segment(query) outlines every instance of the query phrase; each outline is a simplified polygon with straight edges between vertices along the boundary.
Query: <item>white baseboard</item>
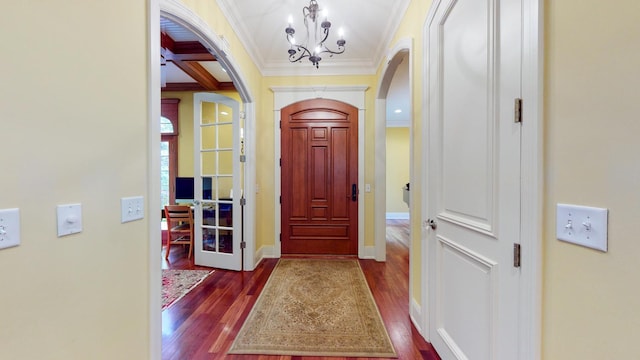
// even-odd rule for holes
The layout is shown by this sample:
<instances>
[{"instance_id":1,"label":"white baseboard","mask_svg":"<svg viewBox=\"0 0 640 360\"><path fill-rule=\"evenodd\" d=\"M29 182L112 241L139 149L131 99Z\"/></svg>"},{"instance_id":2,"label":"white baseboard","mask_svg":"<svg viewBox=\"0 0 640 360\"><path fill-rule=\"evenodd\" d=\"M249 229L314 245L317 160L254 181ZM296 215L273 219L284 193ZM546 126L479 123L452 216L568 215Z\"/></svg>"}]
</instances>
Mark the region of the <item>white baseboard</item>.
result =
<instances>
[{"instance_id":1,"label":"white baseboard","mask_svg":"<svg viewBox=\"0 0 640 360\"><path fill-rule=\"evenodd\" d=\"M421 322L417 319L422 319L422 311L420 304L415 301L415 299L411 299L410 304L410 317L411 321L421 335L422 337L426 339Z\"/></svg>"},{"instance_id":2,"label":"white baseboard","mask_svg":"<svg viewBox=\"0 0 640 360\"><path fill-rule=\"evenodd\" d=\"M365 246L364 249L364 253L359 256L359 258L364 259L375 259L375 246Z\"/></svg>"},{"instance_id":3,"label":"white baseboard","mask_svg":"<svg viewBox=\"0 0 640 360\"><path fill-rule=\"evenodd\" d=\"M396 212L387 212L386 215L386 219L391 220L406 220L410 219L409 212L404 213Z\"/></svg>"},{"instance_id":4,"label":"white baseboard","mask_svg":"<svg viewBox=\"0 0 640 360\"><path fill-rule=\"evenodd\" d=\"M268 258L276 258L274 248L273 246L262 246L257 250L255 255L254 257L256 265L257 268L257 266L263 259Z\"/></svg>"}]
</instances>

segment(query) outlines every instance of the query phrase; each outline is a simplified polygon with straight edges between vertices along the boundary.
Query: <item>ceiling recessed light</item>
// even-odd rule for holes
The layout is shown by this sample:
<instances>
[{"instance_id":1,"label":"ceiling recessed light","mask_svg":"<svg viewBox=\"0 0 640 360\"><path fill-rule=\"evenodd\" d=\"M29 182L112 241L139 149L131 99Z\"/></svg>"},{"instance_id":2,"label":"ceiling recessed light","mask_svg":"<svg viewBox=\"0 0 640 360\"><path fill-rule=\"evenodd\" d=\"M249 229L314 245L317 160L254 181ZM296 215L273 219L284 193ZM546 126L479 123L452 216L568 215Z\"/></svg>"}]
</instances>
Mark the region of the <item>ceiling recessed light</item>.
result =
<instances>
[{"instance_id":1,"label":"ceiling recessed light","mask_svg":"<svg viewBox=\"0 0 640 360\"><path fill-rule=\"evenodd\" d=\"M401 109L397 109L393 112L398 113L402 113L402 110Z\"/></svg>"}]
</instances>

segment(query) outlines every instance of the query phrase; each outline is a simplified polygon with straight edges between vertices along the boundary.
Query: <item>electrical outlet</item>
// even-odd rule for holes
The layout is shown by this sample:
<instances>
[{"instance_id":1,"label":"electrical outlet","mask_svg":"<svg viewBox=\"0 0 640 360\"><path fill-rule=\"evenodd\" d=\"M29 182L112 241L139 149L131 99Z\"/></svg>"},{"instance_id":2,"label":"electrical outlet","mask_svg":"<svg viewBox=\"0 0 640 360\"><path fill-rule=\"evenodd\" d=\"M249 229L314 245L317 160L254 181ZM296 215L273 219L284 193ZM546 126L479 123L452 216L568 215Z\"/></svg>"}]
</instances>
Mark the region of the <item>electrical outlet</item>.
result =
<instances>
[{"instance_id":1,"label":"electrical outlet","mask_svg":"<svg viewBox=\"0 0 640 360\"><path fill-rule=\"evenodd\" d=\"M608 210L603 208L599 208L565 204L557 204L557 222L556 235L559 240L564 241L607 252L608 248L607 236L608 220Z\"/></svg>"},{"instance_id":2,"label":"electrical outlet","mask_svg":"<svg viewBox=\"0 0 640 360\"><path fill-rule=\"evenodd\" d=\"M19 208L14 208L12 209L8 209L0 210L0 249L5 248L12 247L20 245L20 223Z\"/></svg>"},{"instance_id":3,"label":"electrical outlet","mask_svg":"<svg viewBox=\"0 0 640 360\"><path fill-rule=\"evenodd\" d=\"M121 198L121 222L123 223L141 219L145 218L144 217L144 198L141 196L134 197L129 197Z\"/></svg>"}]
</instances>

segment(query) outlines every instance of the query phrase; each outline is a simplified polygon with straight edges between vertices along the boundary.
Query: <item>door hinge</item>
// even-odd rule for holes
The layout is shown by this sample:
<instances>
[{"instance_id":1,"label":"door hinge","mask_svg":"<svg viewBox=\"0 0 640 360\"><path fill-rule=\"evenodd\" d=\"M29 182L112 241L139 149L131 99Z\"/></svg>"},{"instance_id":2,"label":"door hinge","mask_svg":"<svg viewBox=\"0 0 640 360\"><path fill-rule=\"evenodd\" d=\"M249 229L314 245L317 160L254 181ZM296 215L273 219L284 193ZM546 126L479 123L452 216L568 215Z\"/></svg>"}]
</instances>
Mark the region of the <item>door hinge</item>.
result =
<instances>
[{"instance_id":1,"label":"door hinge","mask_svg":"<svg viewBox=\"0 0 640 360\"><path fill-rule=\"evenodd\" d=\"M241 198L240 200L240 204L241 206L245 206L246 204L246 200L245 198Z\"/></svg>"},{"instance_id":2,"label":"door hinge","mask_svg":"<svg viewBox=\"0 0 640 360\"><path fill-rule=\"evenodd\" d=\"M279 199L280 204L282 204L282 196L280 196Z\"/></svg>"},{"instance_id":3,"label":"door hinge","mask_svg":"<svg viewBox=\"0 0 640 360\"><path fill-rule=\"evenodd\" d=\"M281 130L282 126L282 121L280 121L279 123L279 127Z\"/></svg>"},{"instance_id":4,"label":"door hinge","mask_svg":"<svg viewBox=\"0 0 640 360\"><path fill-rule=\"evenodd\" d=\"M282 167L282 160L280 157L279 162L279 166Z\"/></svg>"},{"instance_id":5,"label":"door hinge","mask_svg":"<svg viewBox=\"0 0 640 360\"><path fill-rule=\"evenodd\" d=\"M239 114L239 118L241 119L245 119L246 117L246 113L244 111L240 111Z\"/></svg>"},{"instance_id":6,"label":"door hinge","mask_svg":"<svg viewBox=\"0 0 640 360\"><path fill-rule=\"evenodd\" d=\"M513 258L513 266L517 268L519 268L521 265L521 245L517 243L514 243Z\"/></svg>"},{"instance_id":7,"label":"door hinge","mask_svg":"<svg viewBox=\"0 0 640 360\"><path fill-rule=\"evenodd\" d=\"M245 163L246 161L246 155L240 155L240 161L241 163Z\"/></svg>"},{"instance_id":8,"label":"door hinge","mask_svg":"<svg viewBox=\"0 0 640 360\"><path fill-rule=\"evenodd\" d=\"M282 235L280 232L279 236L279 240L281 243L282 239Z\"/></svg>"},{"instance_id":9,"label":"door hinge","mask_svg":"<svg viewBox=\"0 0 640 360\"><path fill-rule=\"evenodd\" d=\"M246 247L246 241L245 243L244 241L240 243L241 249L245 249Z\"/></svg>"},{"instance_id":10,"label":"door hinge","mask_svg":"<svg viewBox=\"0 0 640 360\"><path fill-rule=\"evenodd\" d=\"M520 98L516 98L514 102L514 122L517 123L522 123L522 99Z\"/></svg>"}]
</instances>

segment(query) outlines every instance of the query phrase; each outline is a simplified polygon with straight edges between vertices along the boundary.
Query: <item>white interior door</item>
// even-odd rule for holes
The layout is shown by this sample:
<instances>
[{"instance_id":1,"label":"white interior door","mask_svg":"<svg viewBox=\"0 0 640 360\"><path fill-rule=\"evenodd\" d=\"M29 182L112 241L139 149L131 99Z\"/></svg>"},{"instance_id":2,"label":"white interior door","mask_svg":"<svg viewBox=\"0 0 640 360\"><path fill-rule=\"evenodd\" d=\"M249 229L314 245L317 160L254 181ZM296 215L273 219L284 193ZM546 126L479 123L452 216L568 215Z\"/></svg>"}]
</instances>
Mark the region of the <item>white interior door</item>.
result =
<instances>
[{"instance_id":1,"label":"white interior door","mask_svg":"<svg viewBox=\"0 0 640 360\"><path fill-rule=\"evenodd\" d=\"M242 164L240 160L241 129L239 103L231 98L212 93L195 93L194 98L194 180L195 264L212 267L234 270L242 270L242 251L241 246L242 222L241 199L243 195L242 186Z\"/></svg>"},{"instance_id":2,"label":"white interior door","mask_svg":"<svg viewBox=\"0 0 640 360\"><path fill-rule=\"evenodd\" d=\"M521 124L514 121L514 99L521 97L522 8L521 0L434 0L434 8L428 21L428 100L429 152L427 161L428 193L427 236L429 247L429 321L431 341L442 359L518 359L518 298L521 270L514 265L514 244L520 242L520 161Z\"/></svg>"}]
</instances>

